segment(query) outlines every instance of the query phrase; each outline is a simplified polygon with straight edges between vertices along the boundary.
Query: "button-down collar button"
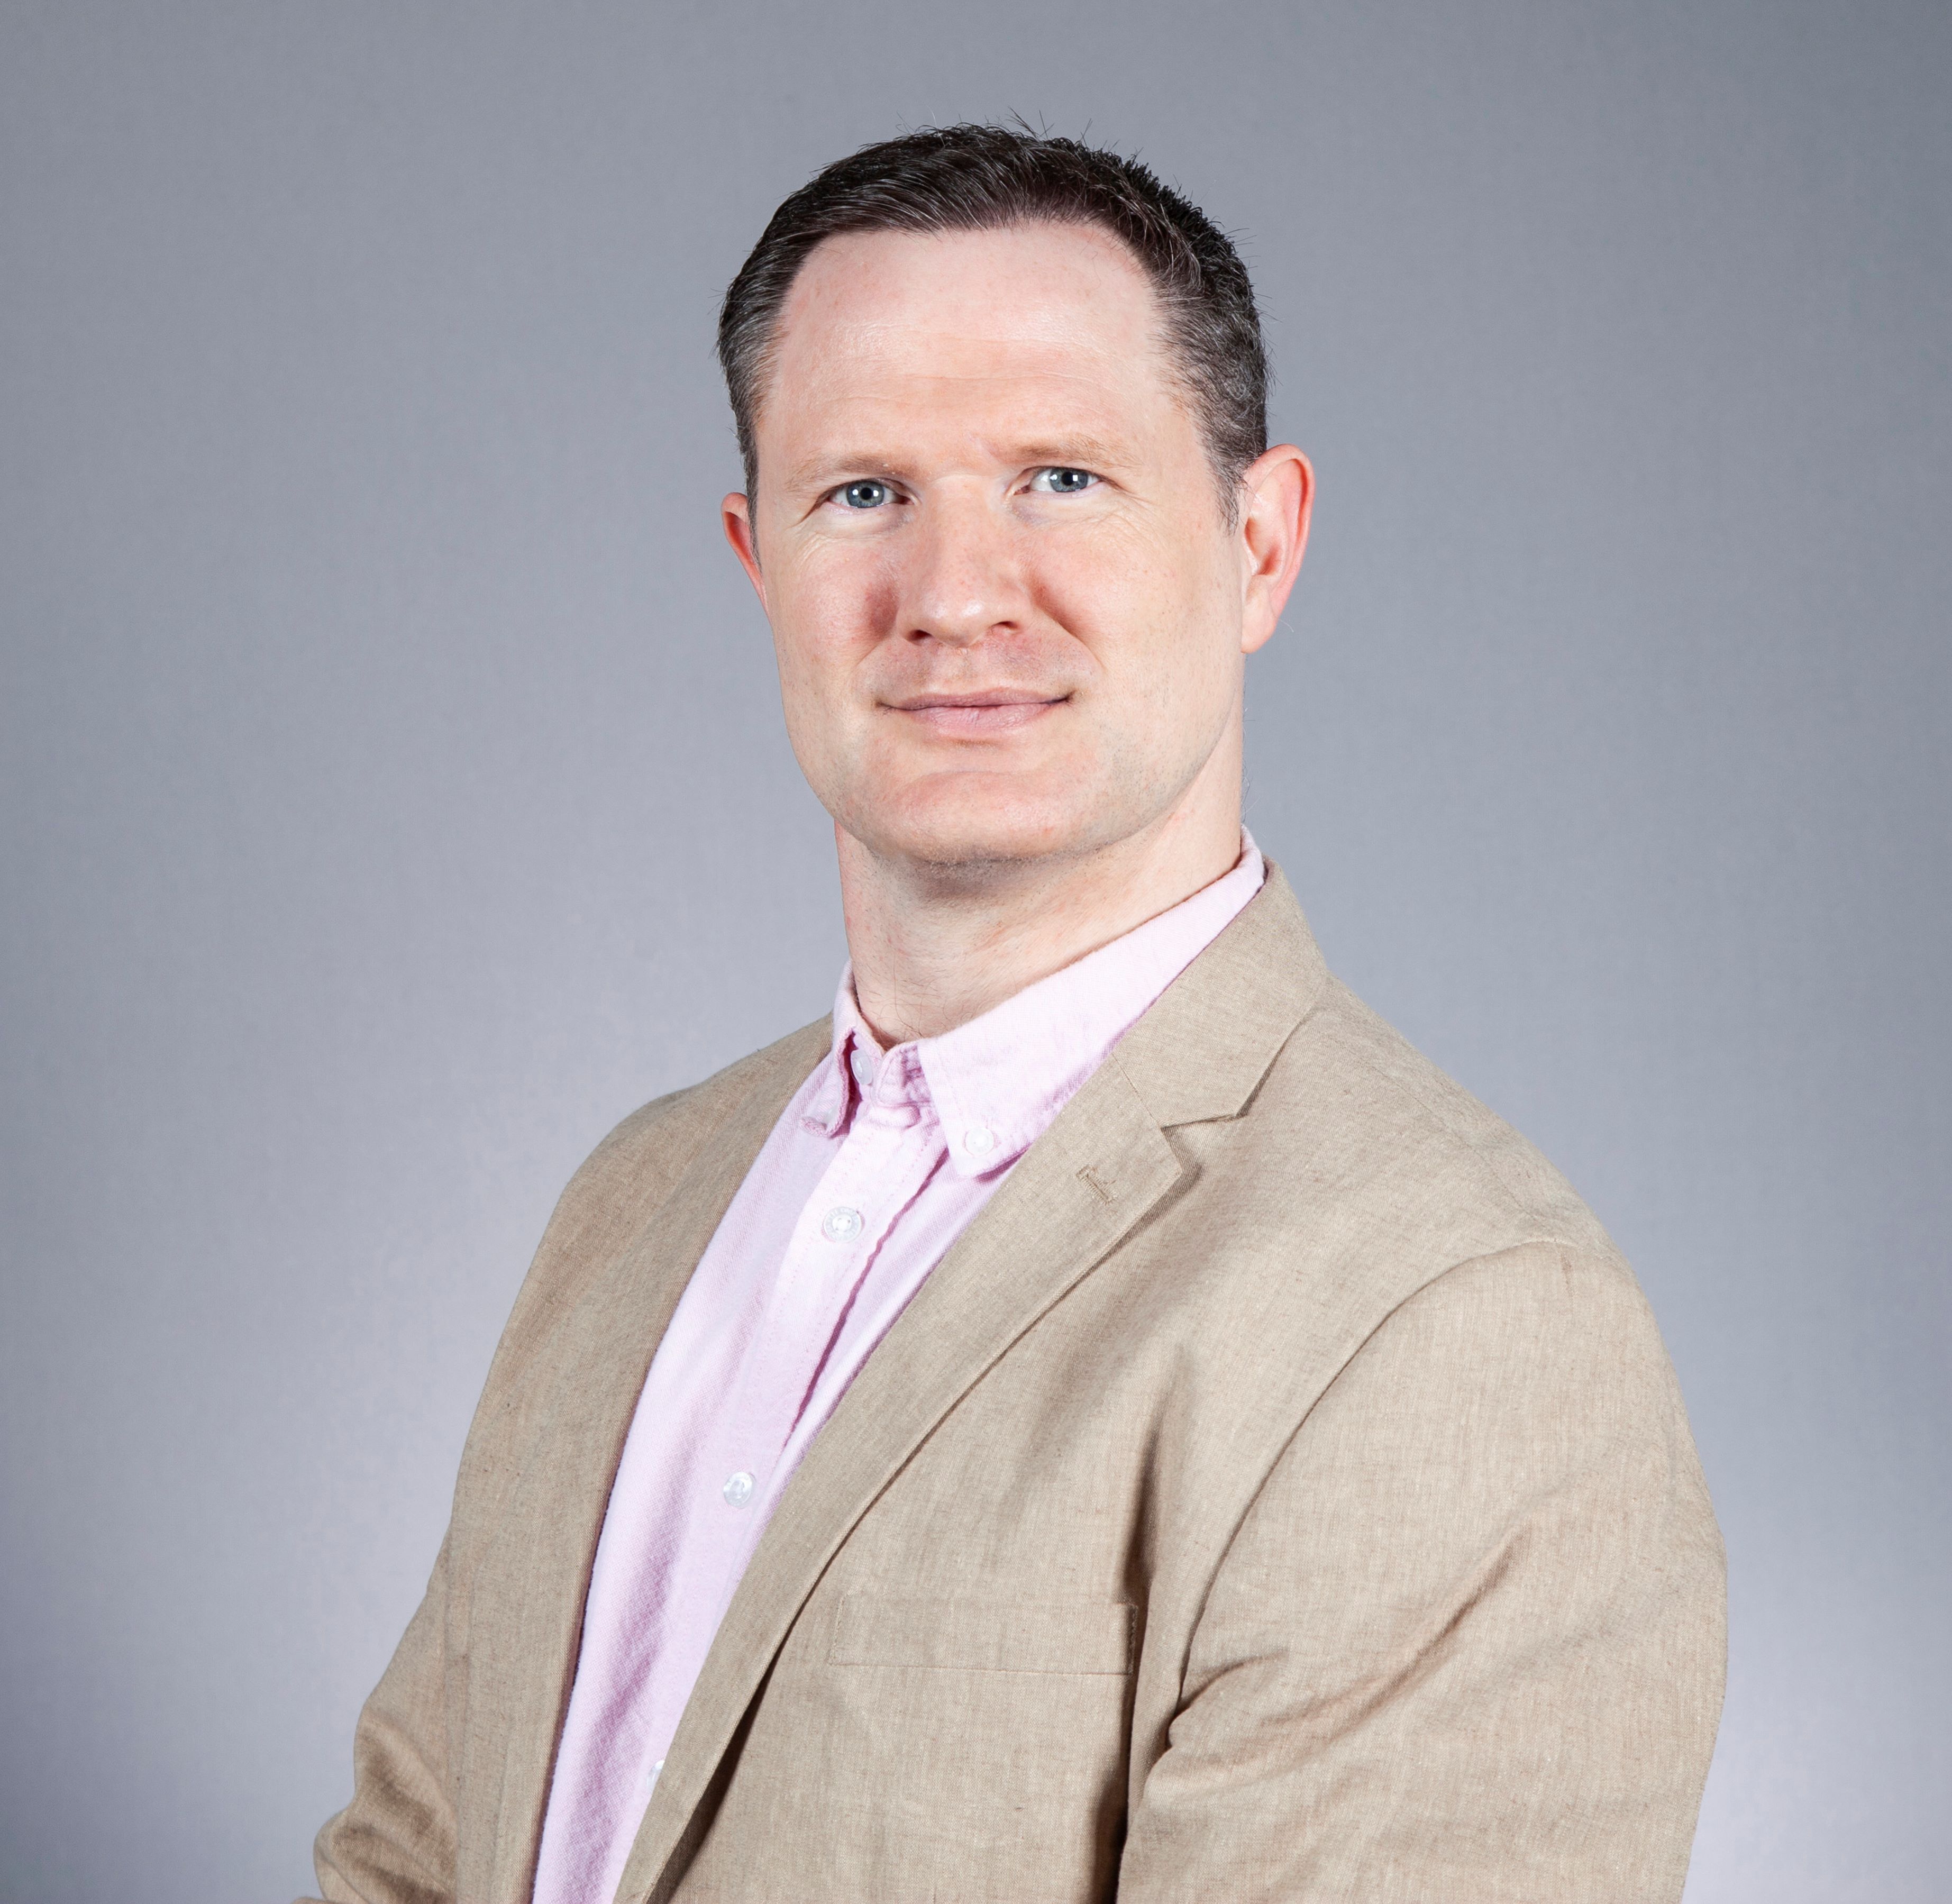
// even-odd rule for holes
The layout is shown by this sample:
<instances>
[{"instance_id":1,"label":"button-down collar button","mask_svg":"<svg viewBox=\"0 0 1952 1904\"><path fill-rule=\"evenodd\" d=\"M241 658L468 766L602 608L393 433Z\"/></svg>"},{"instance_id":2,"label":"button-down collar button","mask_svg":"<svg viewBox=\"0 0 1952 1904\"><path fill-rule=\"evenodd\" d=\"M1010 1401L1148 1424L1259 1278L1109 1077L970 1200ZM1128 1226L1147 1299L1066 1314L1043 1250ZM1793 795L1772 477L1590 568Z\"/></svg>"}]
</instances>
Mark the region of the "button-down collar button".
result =
<instances>
[{"instance_id":1,"label":"button-down collar button","mask_svg":"<svg viewBox=\"0 0 1952 1904\"><path fill-rule=\"evenodd\" d=\"M871 1088L875 1080L876 1068L873 1060L864 1049L856 1044L852 1051L850 1063L855 1077L864 1091Z\"/></svg>"},{"instance_id":2,"label":"button-down collar button","mask_svg":"<svg viewBox=\"0 0 1952 1904\"><path fill-rule=\"evenodd\" d=\"M849 1210L844 1203L828 1211L820 1220L820 1233L831 1242L851 1243L861 1232L861 1212L857 1210Z\"/></svg>"},{"instance_id":3,"label":"button-down collar button","mask_svg":"<svg viewBox=\"0 0 1952 1904\"><path fill-rule=\"evenodd\" d=\"M971 1155L980 1157L987 1155L996 1148L997 1139L995 1133L987 1127L980 1124L969 1127L964 1134L963 1142L966 1151Z\"/></svg>"},{"instance_id":4,"label":"button-down collar button","mask_svg":"<svg viewBox=\"0 0 1952 1904\"><path fill-rule=\"evenodd\" d=\"M733 1474L724 1482L721 1492L724 1498L728 1505L736 1508L743 1508L751 1499L754 1489L754 1477L749 1472L741 1470Z\"/></svg>"}]
</instances>

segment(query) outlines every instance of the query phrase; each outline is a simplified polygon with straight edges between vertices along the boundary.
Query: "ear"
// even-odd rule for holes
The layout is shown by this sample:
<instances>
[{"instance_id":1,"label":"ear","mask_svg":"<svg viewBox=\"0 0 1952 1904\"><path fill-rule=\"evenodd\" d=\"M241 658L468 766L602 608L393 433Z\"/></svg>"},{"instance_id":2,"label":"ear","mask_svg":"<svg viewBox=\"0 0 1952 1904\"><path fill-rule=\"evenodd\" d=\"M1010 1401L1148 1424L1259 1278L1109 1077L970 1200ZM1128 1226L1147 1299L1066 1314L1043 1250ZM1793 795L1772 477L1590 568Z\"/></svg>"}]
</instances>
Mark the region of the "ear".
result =
<instances>
[{"instance_id":1,"label":"ear","mask_svg":"<svg viewBox=\"0 0 1952 1904\"><path fill-rule=\"evenodd\" d=\"M1241 644L1243 653L1253 653L1272 637L1294 584L1306 548L1314 488L1312 467L1305 455L1294 445L1281 444L1268 449L1245 471L1241 479L1241 518L1238 532L1243 566L1243 610Z\"/></svg>"},{"instance_id":2,"label":"ear","mask_svg":"<svg viewBox=\"0 0 1952 1904\"><path fill-rule=\"evenodd\" d=\"M726 538L757 593L763 611L766 607L765 590L756 548L756 542L748 497L741 493L727 494L721 504L721 524Z\"/></svg>"}]
</instances>

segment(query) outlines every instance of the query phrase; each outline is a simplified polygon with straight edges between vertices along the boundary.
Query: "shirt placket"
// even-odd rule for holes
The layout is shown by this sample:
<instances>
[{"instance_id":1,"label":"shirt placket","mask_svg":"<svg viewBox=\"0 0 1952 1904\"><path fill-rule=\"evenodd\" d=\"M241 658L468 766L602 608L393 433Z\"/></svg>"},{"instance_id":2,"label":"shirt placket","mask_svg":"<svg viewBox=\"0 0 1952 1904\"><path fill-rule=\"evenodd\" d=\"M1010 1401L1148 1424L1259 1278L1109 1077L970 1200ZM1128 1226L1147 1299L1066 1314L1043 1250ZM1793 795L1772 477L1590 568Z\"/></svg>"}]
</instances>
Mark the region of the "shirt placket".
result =
<instances>
[{"instance_id":1,"label":"shirt placket","mask_svg":"<svg viewBox=\"0 0 1952 1904\"><path fill-rule=\"evenodd\" d=\"M734 1396L722 1417L727 1432L714 1438L727 1540L723 1555L729 1581L757 1536L774 1492L775 1471L860 1285L888 1232L938 1165L944 1152L942 1134L912 1048L885 1058L879 1079L866 1085L840 1151L801 1210L774 1279L762 1320L741 1364Z\"/></svg>"}]
</instances>

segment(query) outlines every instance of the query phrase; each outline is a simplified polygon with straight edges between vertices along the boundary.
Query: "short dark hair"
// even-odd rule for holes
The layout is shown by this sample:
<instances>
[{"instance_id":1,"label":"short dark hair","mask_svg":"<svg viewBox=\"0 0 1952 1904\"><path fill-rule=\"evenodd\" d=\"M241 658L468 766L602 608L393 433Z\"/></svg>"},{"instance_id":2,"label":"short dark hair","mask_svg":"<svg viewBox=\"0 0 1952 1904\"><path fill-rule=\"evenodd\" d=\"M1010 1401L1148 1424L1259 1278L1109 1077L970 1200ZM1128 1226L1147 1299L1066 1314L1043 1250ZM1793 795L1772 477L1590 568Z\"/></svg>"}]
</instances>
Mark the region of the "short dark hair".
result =
<instances>
[{"instance_id":1,"label":"short dark hair","mask_svg":"<svg viewBox=\"0 0 1952 1904\"><path fill-rule=\"evenodd\" d=\"M817 246L833 236L879 231L928 233L991 230L1034 222L1098 227L1122 241L1152 283L1164 312L1167 344L1202 430L1231 518L1240 474L1265 449L1268 365L1250 280L1233 242L1200 210L1137 161L1067 138L1039 135L1023 127L967 124L921 130L868 146L829 165L780 204L726 293L720 315L717 348L728 387L749 495L757 480L754 418L774 352L778 318L799 269Z\"/></svg>"}]
</instances>

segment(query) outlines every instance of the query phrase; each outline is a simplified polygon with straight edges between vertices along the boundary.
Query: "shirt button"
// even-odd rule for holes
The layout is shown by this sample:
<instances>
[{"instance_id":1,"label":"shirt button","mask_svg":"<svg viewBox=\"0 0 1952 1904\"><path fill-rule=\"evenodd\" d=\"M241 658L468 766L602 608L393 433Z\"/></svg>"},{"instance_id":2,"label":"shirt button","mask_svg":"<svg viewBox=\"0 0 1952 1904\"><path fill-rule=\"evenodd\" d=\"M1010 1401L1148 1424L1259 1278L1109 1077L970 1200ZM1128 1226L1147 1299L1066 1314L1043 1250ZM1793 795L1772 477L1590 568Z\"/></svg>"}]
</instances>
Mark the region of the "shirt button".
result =
<instances>
[{"instance_id":1,"label":"shirt button","mask_svg":"<svg viewBox=\"0 0 1952 1904\"><path fill-rule=\"evenodd\" d=\"M665 1761L660 1759L648 1768L643 1777L643 1790L647 1795L653 1790L661 1774Z\"/></svg>"},{"instance_id":2,"label":"shirt button","mask_svg":"<svg viewBox=\"0 0 1952 1904\"><path fill-rule=\"evenodd\" d=\"M728 1505L736 1508L743 1508L749 1501L754 1491L754 1477L749 1472L742 1470L732 1474L724 1483L721 1490L723 1498Z\"/></svg>"},{"instance_id":3,"label":"shirt button","mask_svg":"<svg viewBox=\"0 0 1952 1904\"><path fill-rule=\"evenodd\" d=\"M995 1133L987 1126L976 1124L965 1131L963 1141L965 1149L971 1154L979 1157L986 1155L995 1148L997 1141Z\"/></svg>"},{"instance_id":4,"label":"shirt button","mask_svg":"<svg viewBox=\"0 0 1952 1904\"><path fill-rule=\"evenodd\" d=\"M863 1226L861 1213L856 1210L846 1207L837 1207L827 1212L821 1223L822 1232L831 1241L848 1242L859 1234Z\"/></svg>"},{"instance_id":5,"label":"shirt button","mask_svg":"<svg viewBox=\"0 0 1952 1904\"><path fill-rule=\"evenodd\" d=\"M857 1046L852 1051L850 1063L854 1076L864 1090L872 1088L875 1076L875 1066L872 1060L864 1050Z\"/></svg>"}]
</instances>

